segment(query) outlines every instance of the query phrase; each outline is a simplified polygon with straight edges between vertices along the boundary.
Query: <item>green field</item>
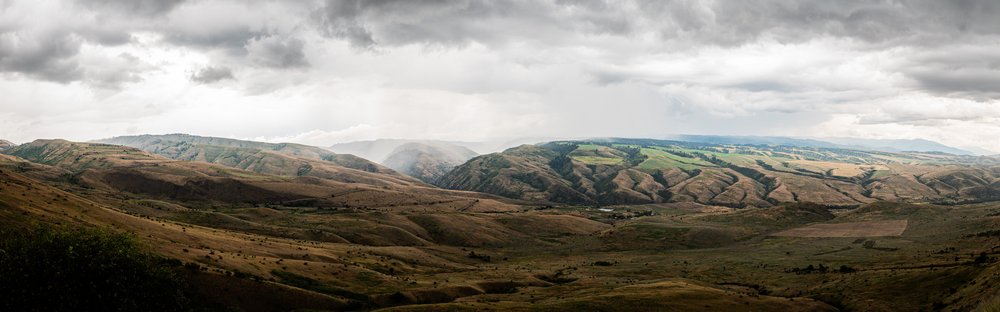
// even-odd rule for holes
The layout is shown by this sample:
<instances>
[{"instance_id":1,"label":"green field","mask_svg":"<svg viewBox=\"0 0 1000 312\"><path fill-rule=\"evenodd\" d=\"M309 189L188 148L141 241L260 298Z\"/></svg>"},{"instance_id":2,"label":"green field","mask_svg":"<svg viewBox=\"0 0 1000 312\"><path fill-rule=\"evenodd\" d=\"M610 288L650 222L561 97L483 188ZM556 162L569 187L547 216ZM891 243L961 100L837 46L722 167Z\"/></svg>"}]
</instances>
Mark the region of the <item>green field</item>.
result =
<instances>
[{"instance_id":1,"label":"green field","mask_svg":"<svg viewBox=\"0 0 1000 312\"><path fill-rule=\"evenodd\" d=\"M591 144L581 144L577 147L576 151L590 151L597 150L603 148L607 148L606 146Z\"/></svg>"},{"instance_id":2,"label":"green field","mask_svg":"<svg viewBox=\"0 0 1000 312\"><path fill-rule=\"evenodd\" d=\"M701 159L687 158L669 153L658 148L642 148L641 152L649 158L638 165L639 169L646 170L654 170L674 167L684 170L696 169L703 167L712 167L716 166Z\"/></svg>"},{"instance_id":3,"label":"green field","mask_svg":"<svg viewBox=\"0 0 1000 312\"><path fill-rule=\"evenodd\" d=\"M581 144L573 151L568 155L573 159L579 162L589 165L619 165L623 164L625 160L621 156L622 152L618 151L611 147L593 144Z\"/></svg>"},{"instance_id":4,"label":"green field","mask_svg":"<svg viewBox=\"0 0 1000 312\"><path fill-rule=\"evenodd\" d=\"M581 162L585 164L606 165L618 165L623 163L625 159L612 157L588 156L571 156L571 158L577 161Z\"/></svg>"}]
</instances>

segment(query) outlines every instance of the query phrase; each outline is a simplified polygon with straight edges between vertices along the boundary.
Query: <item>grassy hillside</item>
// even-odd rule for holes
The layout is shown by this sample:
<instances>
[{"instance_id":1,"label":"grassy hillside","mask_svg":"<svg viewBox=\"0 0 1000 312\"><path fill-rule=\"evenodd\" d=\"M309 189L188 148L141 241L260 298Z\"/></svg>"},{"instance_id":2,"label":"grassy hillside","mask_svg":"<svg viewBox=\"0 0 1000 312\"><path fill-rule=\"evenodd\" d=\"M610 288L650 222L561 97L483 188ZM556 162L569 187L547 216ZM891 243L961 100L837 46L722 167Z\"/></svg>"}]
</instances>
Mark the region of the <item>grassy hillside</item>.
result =
<instances>
[{"instance_id":1,"label":"grassy hillside","mask_svg":"<svg viewBox=\"0 0 1000 312\"><path fill-rule=\"evenodd\" d=\"M313 176L347 182L355 182L373 184L407 184L422 183L417 180L365 159L350 154L337 154L321 148L293 143L270 143L177 134L169 135L152 135L126 136L100 140L100 143L128 146L166 157L171 159L215 163L227 166L266 174L296 176Z\"/></svg>"},{"instance_id":2,"label":"grassy hillside","mask_svg":"<svg viewBox=\"0 0 1000 312\"><path fill-rule=\"evenodd\" d=\"M940 153L893 153L835 148L718 144L638 139L611 139L599 141L554 142L537 146L524 146L474 158L441 178L437 184L447 188L485 192L515 198L577 204L627 204L685 202L731 207L767 207L784 202L810 202L833 206L856 206L879 200L910 202L959 203L998 199L1000 168L996 159L985 157L960 156Z\"/></svg>"},{"instance_id":3,"label":"grassy hillside","mask_svg":"<svg viewBox=\"0 0 1000 312\"><path fill-rule=\"evenodd\" d=\"M61 140L40 140L8 150L7 154L64 171L49 180L61 179L70 184L110 193L127 193L159 199L203 202L206 206L214 203L237 204L282 205L321 208L363 208L370 209L419 206L450 210L508 210L517 208L480 194L438 190L420 185L412 185L375 174L371 177L365 175L370 173L339 167L331 169L322 164L317 164L308 176L276 175L202 162L177 161L130 147L97 143L80 143ZM13 164L17 159L9 159Z\"/></svg>"},{"instance_id":4,"label":"grassy hillside","mask_svg":"<svg viewBox=\"0 0 1000 312\"><path fill-rule=\"evenodd\" d=\"M504 209L503 204L467 196L469 206L447 201L456 193L401 193L394 203L379 203L394 194L382 188L338 189L345 184L315 178L274 176L205 163L178 161L123 147L78 143L51 142L28 147L21 153L47 165L12 156L0 156L0 226L5 229L36 223L105 228L120 233L131 233L139 246L173 262L193 300L204 300L214 308L250 311L303 310L589 310L831 310L893 311L987 309L996 302L997 284L1000 208L992 203L947 206L878 202L832 213L824 205L781 204L761 209L731 209L683 202L597 207L566 206ZM568 147L521 146L502 155L473 160L527 170L543 159L565 156L572 168L589 166L574 163ZM633 168L650 159L634 149L594 148L580 152L596 157L617 157ZM538 176L510 180L511 185L532 186L566 179L539 171ZM267 202L245 202L244 196L294 196ZM240 187L217 189L212 185L234 183ZM133 180L117 183L126 172ZM492 177L476 176L479 182L489 182ZM634 168L623 175L646 173ZM24 238L34 241L43 236L28 235ZM157 191L168 188L176 197ZM244 191L241 196L224 195Z\"/></svg>"}]
</instances>

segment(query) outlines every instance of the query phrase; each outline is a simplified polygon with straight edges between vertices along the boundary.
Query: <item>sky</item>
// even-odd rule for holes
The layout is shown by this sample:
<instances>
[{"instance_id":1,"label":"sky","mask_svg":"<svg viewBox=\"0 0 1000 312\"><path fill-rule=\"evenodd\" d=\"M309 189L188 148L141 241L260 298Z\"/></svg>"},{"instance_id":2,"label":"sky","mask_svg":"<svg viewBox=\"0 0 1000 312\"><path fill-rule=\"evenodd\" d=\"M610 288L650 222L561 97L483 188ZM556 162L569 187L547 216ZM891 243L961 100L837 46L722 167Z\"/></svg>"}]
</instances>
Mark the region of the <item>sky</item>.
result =
<instances>
[{"instance_id":1,"label":"sky","mask_svg":"<svg viewBox=\"0 0 1000 312\"><path fill-rule=\"evenodd\" d=\"M880 138L924 138L959 147L978 147L1000 152L1000 11L1000 1L562 1L515 1L371 0L367 1L153 0L0 0L0 138L22 143L45 137L82 141L131 134L183 133L325 146L347 141L393 138L476 141L528 137L664 137L671 134L757 135Z\"/></svg>"}]
</instances>

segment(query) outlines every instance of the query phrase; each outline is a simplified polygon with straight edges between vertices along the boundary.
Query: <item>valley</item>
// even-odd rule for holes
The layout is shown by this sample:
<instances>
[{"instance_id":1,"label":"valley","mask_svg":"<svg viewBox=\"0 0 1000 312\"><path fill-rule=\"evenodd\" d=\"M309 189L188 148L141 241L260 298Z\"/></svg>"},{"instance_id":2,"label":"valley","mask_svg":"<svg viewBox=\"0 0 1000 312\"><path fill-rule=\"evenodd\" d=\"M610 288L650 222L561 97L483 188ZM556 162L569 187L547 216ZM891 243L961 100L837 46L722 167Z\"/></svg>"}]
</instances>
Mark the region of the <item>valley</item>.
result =
<instances>
[{"instance_id":1,"label":"valley","mask_svg":"<svg viewBox=\"0 0 1000 312\"><path fill-rule=\"evenodd\" d=\"M145 250L179 263L174 267L203 309L236 309L246 311L303 310L530 310L561 311L596 310L768 310L811 311L992 310L999 306L1000 205L988 201L996 181L992 159L942 154L893 153L764 146L698 145L658 142L555 142L476 157L444 176L457 190L442 189L362 159L339 164L352 156L303 147L276 145L234 145L233 141L160 140L137 147L45 139L7 148L0 157L0 225L12 229L35 225L104 228L134 236ZM307 164L314 170L290 170ZM223 288L226 296L210 295Z\"/></svg>"}]
</instances>

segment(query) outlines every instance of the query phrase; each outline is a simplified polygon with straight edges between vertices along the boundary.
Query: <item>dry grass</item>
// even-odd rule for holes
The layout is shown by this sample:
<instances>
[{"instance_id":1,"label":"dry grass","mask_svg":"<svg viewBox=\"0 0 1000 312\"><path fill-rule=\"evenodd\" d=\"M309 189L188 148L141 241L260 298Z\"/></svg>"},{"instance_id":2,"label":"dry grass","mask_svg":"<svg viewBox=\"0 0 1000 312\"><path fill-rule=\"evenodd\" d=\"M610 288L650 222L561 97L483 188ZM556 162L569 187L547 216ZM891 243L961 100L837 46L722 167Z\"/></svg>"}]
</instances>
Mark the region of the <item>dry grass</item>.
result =
<instances>
[{"instance_id":1,"label":"dry grass","mask_svg":"<svg viewBox=\"0 0 1000 312\"><path fill-rule=\"evenodd\" d=\"M787 162L794 168L800 168L819 173L824 174L827 172L834 176L847 177L852 177L860 175L865 172L864 168L865 166L848 163L804 160L791 160Z\"/></svg>"},{"instance_id":2,"label":"dry grass","mask_svg":"<svg viewBox=\"0 0 1000 312\"><path fill-rule=\"evenodd\" d=\"M583 289L567 292L562 296L537 300L532 303L504 301L483 302L463 299L453 303L430 305L417 305L386 309L384 311L509 311L778 311L837 311L834 307L815 300L803 298L784 298L758 295L750 296L739 293L706 286L694 281L679 279L672 279L606 289Z\"/></svg>"},{"instance_id":3,"label":"dry grass","mask_svg":"<svg viewBox=\"0 0 1000 312\"><path fill-rule=\"evenodd\" d=\"M906 229L908 224L908 220L885 220L883 221L871 221L844 223L837 223L815 224L803 227L791 229L773 234L773 236L794 237L877 237L900 236Z\"/></svg>"}]
</instances>

